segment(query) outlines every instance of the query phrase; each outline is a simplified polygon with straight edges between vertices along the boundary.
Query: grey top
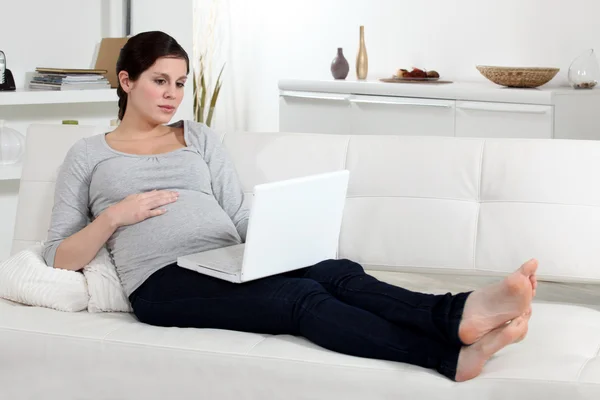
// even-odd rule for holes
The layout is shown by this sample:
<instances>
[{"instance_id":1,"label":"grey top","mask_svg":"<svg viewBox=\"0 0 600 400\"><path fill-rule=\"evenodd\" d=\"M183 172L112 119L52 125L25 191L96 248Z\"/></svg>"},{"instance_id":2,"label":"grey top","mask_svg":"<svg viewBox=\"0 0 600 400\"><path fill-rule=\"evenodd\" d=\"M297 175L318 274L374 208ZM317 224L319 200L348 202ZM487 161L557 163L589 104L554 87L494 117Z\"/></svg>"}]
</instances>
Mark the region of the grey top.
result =
<instances>
[{"instance_id":1,"label":"grey top","mask_svg":"<svg viewBox=\"0 0 600 400\"><path fill-rule=\"evenodd\" d=\"M136 155L119 152L109 146L103 134L81 139L72 146L61 166L56 184L55 197L48 237L43 249L43 256L48 266L53 266L57 248L64 239L78 232L110 206L122 200L129 195L154 190L176 190L179 194L178 200L163 207L168 212L136 224L118 228L106 243L112 257L122 284L128 296L152 274L166 265L176 262L177 257L215 248L242 243L245 239L249 212L244 202L244 195L234 166L216 134L206 125L190 121L179 121L171 126L183 127L186 147L166 153L154 155Z\"/></svg>"}]
</instances>

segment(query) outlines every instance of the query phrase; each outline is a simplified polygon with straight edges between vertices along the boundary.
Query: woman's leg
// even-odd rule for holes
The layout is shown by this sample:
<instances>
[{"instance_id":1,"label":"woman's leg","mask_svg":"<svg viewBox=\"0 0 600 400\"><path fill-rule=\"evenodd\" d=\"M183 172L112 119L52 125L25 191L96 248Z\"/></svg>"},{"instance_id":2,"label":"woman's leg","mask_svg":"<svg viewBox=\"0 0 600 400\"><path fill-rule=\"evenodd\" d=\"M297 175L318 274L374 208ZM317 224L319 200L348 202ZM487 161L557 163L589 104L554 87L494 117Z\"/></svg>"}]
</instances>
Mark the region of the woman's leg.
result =
<instances>
[{"instance_id":1,"label":"woman's leg","mask_svg":"<svg viewBox=\"0 0 600 400\"><path fill-rule=\"evenodd\" d=\"M172 265L157 271L139 288L130 297L135 315L143 322L161 326L171 326L226 329L259 333L300 335L325 348L350 355L409 363L436 370L450 379L455 379L460 347L436 340L408 327L400 327L370 312L349 305L335 298L320 284L314 280L280 275L242 284L233 284Z\"/></svg>"},{"instance_id":2,"label":"woman's leg","mask_svg":"<svg viewBox=\"0 0 600 400\"><path fill-rule=\"evenodd\" d=\"M315 280L336 298L348 304L371 312L401 327L409 327L452 346L471 344L493 329L526 312L531 302L532 292L530 277L534 275L537 264L525 265L502 282L476 291L456 294L433 295L415 292L382 282L365 273L361 265L346 259L327 260L305 269L294 271L289 275Z\"/></svg>"},{"instance_id":3,"label":"woman's leg","mask_svg":"<svg viewBox=\"0 0 600 400\"><path fill-rule=\"evenodd\" d=\"M436 295L415 292L380 281L366 273L360 264L346 259L338 260L327 260L305 269L292 273L293 275L314 280L319 283L330 293L341 301L353 306L369 311L389 321L398 326L410 328L451 346L463 345L458 336L458 329L467 297L470 293Z\"/></svg>"}]
</instances>

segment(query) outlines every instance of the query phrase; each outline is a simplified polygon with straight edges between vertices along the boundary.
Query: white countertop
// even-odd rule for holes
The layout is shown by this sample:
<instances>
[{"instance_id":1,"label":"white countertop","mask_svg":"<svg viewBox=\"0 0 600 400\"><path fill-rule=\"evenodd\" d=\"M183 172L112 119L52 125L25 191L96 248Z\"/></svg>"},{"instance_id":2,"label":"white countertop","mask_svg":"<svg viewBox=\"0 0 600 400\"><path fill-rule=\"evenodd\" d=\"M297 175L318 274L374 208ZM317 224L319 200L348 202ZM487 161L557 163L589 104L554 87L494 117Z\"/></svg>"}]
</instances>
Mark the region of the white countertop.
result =
<instances>
[{"instance_id":1,"label":"white countertop","mask_svg":"<svg viewBox=\"0 0 600 400\"><path fill-rule=\"evenodd\" d=\"M458 82L443 84L421 83L385 83L378 80L359 81L355 80L316 80L284 79L279 81L279 88L283 93L288 92L321 92L326 93L409 97L444 99L453 100L500 102L512 103L553 105L557 96L571 95L582 96L593 96L600 95L600 89L582 90L577 90L567 86L559 87L546 85L540 88L524 89L503 87L490 82Z\"/></svg>"}]
</instances>

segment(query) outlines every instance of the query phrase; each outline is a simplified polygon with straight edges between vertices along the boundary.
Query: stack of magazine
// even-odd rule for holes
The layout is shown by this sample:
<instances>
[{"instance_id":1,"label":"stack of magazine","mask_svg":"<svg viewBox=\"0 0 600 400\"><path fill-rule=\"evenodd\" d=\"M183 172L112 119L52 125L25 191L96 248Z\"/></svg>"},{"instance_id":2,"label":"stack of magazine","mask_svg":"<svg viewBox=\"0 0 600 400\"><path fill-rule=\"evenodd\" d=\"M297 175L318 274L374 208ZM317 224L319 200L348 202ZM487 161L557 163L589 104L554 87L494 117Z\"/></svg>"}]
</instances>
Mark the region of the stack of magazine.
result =
<instances>
[{"instance_id":1,"label":"stack of magazine","mask_svg":"<svg viewBox=\"0 0 600 400\"><path fill-rule=\"evenodd\" d=\"M47 68L36 68L36 72L32 77L29 83L29 90L80 90L103 89L107 89L111 87L110 82L105 78L106 70L83 69L69 69Z\"/></svg>"}]
</instances>

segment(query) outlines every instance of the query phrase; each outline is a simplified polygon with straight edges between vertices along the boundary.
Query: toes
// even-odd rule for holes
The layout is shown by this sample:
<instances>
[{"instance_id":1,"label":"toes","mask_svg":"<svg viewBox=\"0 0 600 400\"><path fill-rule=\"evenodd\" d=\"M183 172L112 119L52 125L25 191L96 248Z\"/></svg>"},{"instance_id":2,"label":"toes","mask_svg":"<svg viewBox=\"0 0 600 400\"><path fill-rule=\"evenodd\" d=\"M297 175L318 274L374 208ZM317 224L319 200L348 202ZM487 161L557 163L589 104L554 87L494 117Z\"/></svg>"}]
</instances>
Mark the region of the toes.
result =
<instances>
[{"instance_id":1,"label":"toes","mask_svg":"<svg viewBox=\"0 0 600 400\"><path fill-rule=\"evenodd\" d=\"M516 343L518 343L525 339L526 336L528 332L528 328L529 320L531 316L531 307L526 314L523 315L524 321L524 326L521 327L522 332L519 336L515 342Z\"/></svg>"},{"instance_id":2,"label":"toes","mask_svg":"<svg viewBox=\"0 0 600 400\"><path fill-rule=\"evenodd\" d=\"M532 313L532 309L530 306L522 315L506 323L506 327L519 328L525 330L519 337L516 341L517 342L521 341L526 335L528 328L528 324ZM523 328L522 325L525 323L527 325Z\"/></svg>"},{"instance_id":3,"label":"toes","mask_svg":"<svg viewBox=\"0 0 600 400\"><path fill-rule=\"evenodd\" d=\"M536 259L532 259L523 264L521 268L521 272L525 275L529 277L532 277L535 273L537 269L538 265L538 263Z\"/></svg>"},{"instance_id":4,"label":"toes","mask_svg":"<svg viewBox=\"0 0 600 400\"><path fill-rule=\"evenodd\" d=\"M533 290L537 289L538 282L537 277L536 275L533 275L529 277Z\"/></svg>"},{"instance_id":5,"label":"toes","mask_svg":"<svg viewBox=\"0 0 600 400\"><path fill-rule=\"evenodd\" d=\"M516 339L515 343L518 343L524 340L525 339L528 332L528 326L526 326L523 330L522 334Z\"/></svg>"},{"instance_id":6,"label":"toes","mask_svg":"<svg viewBox=\"0 0 600 400\"><path fill-rule=\"evenodd\" d=\"M528 325L529 316L526 313L512 320L508 325L506 330L509 337L512 337L512 341L514 341L521 337L526 330Z\"/></svg>"}]
</instances>

